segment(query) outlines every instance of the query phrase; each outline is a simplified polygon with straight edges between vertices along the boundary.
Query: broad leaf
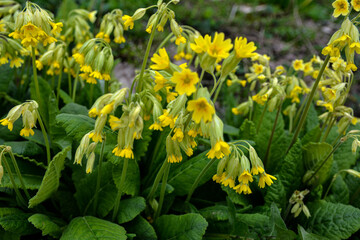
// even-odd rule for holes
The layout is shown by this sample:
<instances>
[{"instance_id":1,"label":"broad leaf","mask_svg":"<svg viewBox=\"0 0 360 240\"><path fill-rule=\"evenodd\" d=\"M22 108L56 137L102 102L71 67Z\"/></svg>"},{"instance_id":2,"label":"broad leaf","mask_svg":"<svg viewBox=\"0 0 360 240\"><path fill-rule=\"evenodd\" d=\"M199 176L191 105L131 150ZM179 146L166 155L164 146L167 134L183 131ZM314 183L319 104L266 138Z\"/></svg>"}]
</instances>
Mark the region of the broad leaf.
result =
<instances>
[{"instance_id":1,"label":"broad leaf","mask_svg":"<svg viewBox=\"0 0 360 240\"><path fill-rule=\"evenodd\" d=\"M272 231L270 235L272 236L276 236L277 239L296 239L296 234L292 231L287 229L286 225L282 218L281 219L280 211L277 207L275 203L272 203L271 208L270 223L272 226Z\"/></svg>"},{"instance_id":2,"label":"broad leaf","mask_svg":"<svg viewBox=\"0 0 360 240\"><path fill-rule=\"evenodd\" d=\"M131 233L135 233L136 235L136 239L156 240L157 238L156 232L152 226L147 220L140 216L137 216L134 220L130 222L125 224L124 226L127 231Z\"/></svg>"},{"instance_id":3,"label":"broad leaf","mask_svg":"<svg viewBox=\"0 0 360 240\"><path fill-rule=\"evenodd\" d=\"M54 192L56 192L59 186L59 182L61 175L61 171L62 171L64 167L64 163L67 153L70 149L70 147L67 147L60 152L55 156L54 157L50 163L45 173L43 180L39 189L35 196L30 199L29 202L29 208L31 208L35 206L49 198Z\"/></svg>"},{"instance_id":4,"label":"broad leaf","mask_svg":"<svg viewBox=\"0 0 360 240\"><path fill-rule=\"evenodd\" d=\"M302 226L298 225L298 232L301 238L301 240L327 240L329 239L312 233L307 232Z\"/></svg>"},{"instance_id":5,"label":"broad leaf","mask_svg":"<svg viewBox=\"0 0 360 240\"><path fill-rule=\"evenodd\" d=\"M40 94L40 98L39 100L36 92L36 88L33 79L31 80L30 87L31 98L35 100L36 100L39 105L39 111L43 121L46 127L48 128L49 124L49 107L48 102L50 94L51 96L52 91L50 86L48 82L38 76L39 90Z\"/></svg>"},{"instance_id":6,"label":"broad leaf","mask_svg":"<svg viewBox=\"0 0 360 240\"><path fill-rule=\"evenodd\" d=\"M0 92L8 92L9 83L13 80L13 78L9 76L13 76L15 69L9 67L8 63L7 65L1 65L0 67L0 71L2 74L0 76Z\"/></svg>"},{"instance_id":7,"label":"broad leaf","mask_svg":"<svg viewBox=\"0 0 360 240\"><path fill-rule=\"evenodd\" d=\"M15 213L0 217L0 226L6 231L7 231L21 235L28 235L36 232L37 231L33 226L33 225L29 223L27 219L32 215L29 213L17 212L19 213Z\"/></svg>"},{"instance_id":8,"label":"broad leaf","mask_svg":"<svg viewBox=\"0 0 360 240\"><path fill-rule=\"evenodd\" d=\"M360 210L349 205L345 205L340 203L332 203L322 200L307 204L312 217L307 220L303 216L302 220L303 224L302 225L309 231L316 234L327 237L330 239L348 239L353 233L357 232L360 228Z\"/></svg>"},{"instance_id":9,"label":"broad leaf","mask_svg":"<svg viewBox=\"0 0 360 240\"><path fill-rule=\"evenodd\" d=\"M202 170L207 164L211 160L206 157L206 151L184 162L182 162L180 166L173 171L170 171L168 183L175 188L174 192L177 196L181 196L187 194L195 180ZM216 171L218 160L216 160L202 177L198 185L198 187L210 180Z\"/></svg>"},{"instance_id":10,"label":"broad leaf","mask_svg":"<svg viewBox=\"0 0 360 240\"><path fill-rule=\"evenodd\" d=\"M72 220L63 233L60 240L97 240L101 239L114 240L123 240L127 239L126 232L124 228L118 225L111 222L90 216L86 216L84 217L78 217Z\"/></svg>"},{"instance_id":11,"label":"broad leaf","mask_svg":"<svg viewBox=\"0 0 360 240\"><path fill-rule=\"evenodd\" d=\"M330 202L348 204L349 202L349 190L343 178L341 178L343 177L338 175L336 179L333 183L332 185L330 194L327 196L326 200Z\"/></svg>"},{"instance_id":12,"label":"broad leaf","mask_svg":"<svg viewBox=\"0 0 360 240\"><path fill-rule=\"evenodd\" d=\"M254 140L256 135L256 127L254 123L255 122L250 121L247 119L245 119L240 128L240 139Z\"/></svg>"},{"instance_id":13,"label":"broad leaf","mask_svg":"<svg viewBox=\"0 0 360 240\"><path fill-rule=\"evenodd\" d=\"M42 232L42 236L49 235L55 238L59 238L61 235L62 231L59 225L54 222L51 218L46 215L42 214L35 214L28 218L28 221L33 224L36 228L41 230Z\"/></svg>"},{"instance_id":14,"label":"broad leaf","mask_svg":"<svg viewBox=\"0 0 360 240\"><path fill-rule=\"evenodd\" d=\"M44 152L42 148L40 147L35 143L31 141L19 141L15 142L5 142L4 145L10 146L12 149L13 153L14 153L27 156L29 157L38 155L43 153Z\"/></svg>"},{"instance_id":15,"label":"broad leaf","mask_svg":"<svg viewBox=\"0 0 360 240\"><path fill-rule=\"evenodd\" d=\"M207 221L211 220L212 221L218 221L229 220L229 211L228 206L222 205L216 205L214 206L213 206L205 208L199 210L199 212Z\"/></svg>"},{"instance_id":16,"label":"broad leaf","mask_svg":"<svg viewBox=\"0 0 360 240\"><path fill-rule=\"evenodd\" d=\"M123 200L120 202L119 211L117 218L118 223L120 224L131 221L132 220L137 216L144 210L146 206L145 199L141 197L136 197L132 198Z\"/></svg>"},{"instance_id":17,"label":"broad leaf","mask_svg":"<svg viewBox=\"0 0 360 240\"><path fill-rule=\"evenodd\" d=\"M87 116L88 114L88 110L85 106L75 103L69 103L65 105L60 111L62 113L72 114L77 115L82 115Z\"/></svg>"},{"instance_id":18,"label":"broad leaf","mask_svg":"<svg viewBox=\"0 0 360 240\"><path fill-rule=\"evenodd\" d=\"M57 115L56 119L59 124L63 126L65 130L68 135L75 138L75 140L80 141L83 136L89 132L94 129L95 120L89 117L83 115L79 115L63 113L58 115Z\"/></svg>"},{"instance_id":19,"label":"broad leaf","mask_svg":"<svg viewBox=\"0 0 360 240\"><path fill-rule=\"evenodd\" d=\"M185 240L197 240L202 238L208 225L206 221L201 215L193 213L182 215L164 215L158 218L154 225L156 231L160 240L172 239Z\"/></svg>"},{"instance_id":20,"label":"broad leaf","mask_svg":"<svg viewBox=\"0 0 360 240\"><path fill-rule=\"evenodd\" d=\"M305 121L305 128L306 132L308 132L317 127L318 125L319 127L319 119L318 114L313 104L311 104Z\"/></svg>"},{"instance_id":21,"label":"broad leaf","mask_svg":"<svg viewBox=\"0 0 360 240\"><path fill-rule=\"evenodd\" d=\"M303 147L304 151L304 159L305 165L308 170L315 171L321 166L322 162L326 159L333 149L331 145L325 142L318 143L314 143L312 142L307 144ZM322 184L327 178L333 161L333 155L331 155L327 160L326 162L320 169L312 180L317 179L318 184Z\"/></svg>"},{"instance_id":22,"label":"broad leaf","mask_svg":"<svg viewBox=\"0 0 360 240\"><path fill-rule=\"evenodd\" d=\"M126 194L134 196L138 194L140 190L140 172L139 167L137 163L134 159L129 159L128 162L128 166L126 174L126 176L124 184L122 188L122 192L126 193ZM124 159L116 156L112 155L110 161L114 162L116 161L120 161L120 163L115 165L114 165L112 173L114 182L115 182L117 188L119 188L120 187L121 177L123 166Z\"/></svg>"}]
</instances>

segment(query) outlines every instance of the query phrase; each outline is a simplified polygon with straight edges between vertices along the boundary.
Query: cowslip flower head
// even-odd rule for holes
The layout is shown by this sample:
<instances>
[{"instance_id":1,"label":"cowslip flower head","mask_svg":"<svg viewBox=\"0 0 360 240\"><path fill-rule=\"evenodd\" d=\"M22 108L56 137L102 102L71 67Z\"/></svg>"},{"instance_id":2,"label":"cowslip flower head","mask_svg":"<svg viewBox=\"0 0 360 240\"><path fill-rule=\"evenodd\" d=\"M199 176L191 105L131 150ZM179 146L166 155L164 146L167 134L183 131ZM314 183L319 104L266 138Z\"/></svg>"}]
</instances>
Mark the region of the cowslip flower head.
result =
<instances>
[{"instance_id":1,"label":"cowslip flower head","mask_svg":"<svg viewBox=\"0 0 360 240\"><path fill-rule=\"evenodd\" d=\"M150 68L156 70L164 70L169 68L170 66L170 60L168 55L164 47L159 50L159 54L155 53L151 59L151 61L155 64L151 65L150 64Z\"/></svg>"},{"instance_id":2,"label":"cowslip flower head","mask_svg":"<svg viewBox=\"0 0 360 240\"><path fill-rule=\"evenodd\" d=\"M341 15L346 16L349 12L349 4L347 0L337 0L333 2L332 5L334 8L333 16L336 18L340 16Z\"/></svg>"},{"instance_id":3,"label":"cowslip flower head","mask_svg":"<svg viewBox=\"0 0 360 240\"><path fill-rule=\"evenodd\" d=\"M212 121L213 114L215 114L215 110L213 106L203 97L200 98L195 100L192 100L188 101L188 103L187 110L194 113L192 113L192 118L196 123L200 123L202 119L205 123Z\"/></svg>"},{"instance_id":4,"label":"cowslip flower head","mask_svg":"<svg viewBox=\"0 0 360 240\"><path fill-rule=\"evenodd\" d=\"M199 82L199 78L197 73L193 72L189 69L184 69L180 72L174 72L173 76L171 79L172 82L176 83L175 90L177 93L181 95L186 93L189 96L196 91L196 89L195 84Z\"/></svg>"}]
</instances>

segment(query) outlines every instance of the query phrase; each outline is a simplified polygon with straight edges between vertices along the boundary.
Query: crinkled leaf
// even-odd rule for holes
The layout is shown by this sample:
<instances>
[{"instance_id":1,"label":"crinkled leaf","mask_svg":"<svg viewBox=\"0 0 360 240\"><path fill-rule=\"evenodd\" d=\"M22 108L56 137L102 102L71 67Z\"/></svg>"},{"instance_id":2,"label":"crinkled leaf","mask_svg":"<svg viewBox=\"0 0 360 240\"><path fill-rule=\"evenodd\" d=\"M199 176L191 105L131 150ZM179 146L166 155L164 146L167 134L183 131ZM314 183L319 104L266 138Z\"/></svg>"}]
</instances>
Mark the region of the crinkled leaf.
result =
<instances>
[{"instance_id":1,"label":"crinkled leaf","mask_svg":"<svg viewBox=\"0 0 360 240\"><path fill-rule=\"evenodd\" d=\"M0 92L8 92L9 83L13 80L13 78L9 76L14 76L14 72L15 70L14 68L10 68L8 64L5 65L1 65L0 68L0 72L2 73L0 76Z\"/></svg>"},{"instance_id":2,"label":"crinkled leaf","mask_svg":"<svg viewBox=\"0 0 360 240\"><path fill-rule=\"evenodd\" d=\"M333 148L331 145L325 142L316 143L310 142L303 147L304 151L303 150L304 158L304 162L307 169L312 171L316 171L322 163L324 159L326 159L331 152ZM333 160L333 153L326 162L320 169L316 174L316 178L318 178L318 183L320 184L324 182L327 178L331 168Z\"/></svg>"},{"instance_id":3,"label":"crinkled leaf","mask_svg":"<svg viewBox=\"0 0 360 240\"><path fill-rule=\"evenodd\" d=\"M330 239L348 239L353 233L357 232L360 228L360 210L357 208L339 203L332 203L321 200L316 202L308 203L307 205L312 216L308 220L304 217L301 218L303 223L301 225L305 227L307 231L309 231L318 235L324 236Z\"/></svg>"},{"instance_id":4,"label":"crinkled leaf","mask_svg":"<svg viewBox=\"0 0 360 240\"><path fill-rule=\"evenodd\" d=\"M54 157L50 163L45 173L43 180L39 189L35 196L30 199L29 202L29 208L31 208L35 206L49 198L54 192L56 192L59 186L60 181L61 173L64 167L64 163L67 153L70 149L70 147L67 147L60 152L56 155Z\"/></svg>"},{"instance_id":5,"label":"crinkled leaf","mask_svg":"<svg viewBox=\"0 0 360 240\"><path fill-rule=\"evenodd\" d=\"M127 239L126 232L124 228L114 223L94 217L90 216L86 216L84 217L78 217L72 220L63 233L60 240L98 240L102 239L113 240L123 240Z\"/></svg>"},{"instance_id":6,"label":"crinkled leaf","mask_svg":"<svg viewBox=\"0 0 360 240\"><path fill-rule=\"evenodd\" d=\"M72 98L64 91L60 89L60 94L59 94L61 99L62 99L65 104L68 104L73 102ZM64 0L63 3L65 2Z\"/></svg>"},{"instance_id":7,"label":"crinkled leaf","mask_svg":"<svg viewBox=\"0 0 360 240\"><path fill-rule=\"evenodd\" d=\"M199 210L199 212L207 221L211 220L212 221L218 221L229 220L229 211L228 206L220 205L216 205L214 206L213 206L205 208Z\"/></svg>"},{"instance_id":8,"label":"crinkled leaf","mask_svg":"<svg viewBox=\"0 0 360 240\"><path fill-rule=\"evenodd\" d=\"M136 235L136 239L156 240L157 238L156 232L152 226L147 220L140 216L137 216L135 219L130 222L125 224L124 226L127 231L131 233L135 233Z\"/></svg>"},{"instance_id":9,"label":"crinkled leaf","mask_svg":"<svg viewBox=\"0 0 360 240\"><path fill-rule=\"evenodd\" d=\"M126 194L134 196L138 194L140 190L140 172L139 167L137 163L134 159L129 159L128 162L128 166L125 181L122 190ZM112 159L116 159L120 160L119 164L114 165L112 173L113 177L113 179L118 189L120 186L121 176L122 172L124 159L112 155L110 161L116 161Z\"/></svg>"},{"instance_id":10,"label":"crinkled leaf","mask_svg":"<svg viewBox=\"0 0 360 240\"><path fill-rule=\"evenodd\" d=\"M57 115L56 119L58 123L63 126L65 130L68 135L75 138L75 140L80 141L83 136L89 132L94 129L95 120L87 116L63 113L58 115Z\"/></svg>"},{"instance_id":11,"label":"crinkled leaf","mask_svg":"<svg viewBox=\"0 0 360 240\"><path fill-rule=\"evenodd\" d=\"M9 240L20 240L20 235L15 233L8 232L6 231L0 230L0 239Z\"/></svg>"},{"instance_id":12,"label":"crinkled leaf","mask_svg":"<svg viewBox=\"0 0 360 240\"><path fill-rule=\"evenodd\" d=\"M224 134L226 134L232 136L238 136L239 134L239 129L233 126L226 124L224 124L224 126L223 130Z\"/></svg>"},{"instance_id":13,"label":"crinkled leaf","mask_svg":"<svg viewBox=\"0 0 360 240\"><path fill-rule=\"evenodd\" d=\"M27 219L32 215L29 213L17 212L19 213L15 213L0 217L0 226L6 231L7 231L21 235L28 235L36 232L37 231L33 226L33 225L29 223Z\"/></svg>"},{"instance_id":14,"label":"crinkled leaf","mask_svg":"<svg viewBox=\"0 0 360 240\"><path fill-rule=\"evenodd\" d=\"M270 223L272 227L271 236L276 236L277 239L296 239L296 234L292 231L287 229L287 227L280 214L280 210L277 207L275 203L272 203L271 206L270 211L271 209L270 216Z\"/></svg>"},{"instance_id":15,"label":"crinkled leaf","mask_svg":"<svg viewBox=\"0 0 360 240\"><path fill-rule=\"evenodd\" d=\"M344 180L341 176L338 175L332 185L330 194L327 196L326 200L330 202L337 203L349 204L349 190Z\"/></svg>"},{"instance_id":16,"label":"crinkled leaf","mask_svg":"<svg viewBox=\"0 0 360 240\"><path fill-rule=\"evenodd\" d=\"M258 213L254 213L252 214L237 214L236 216L237 220L248 226L249 230L249 232L254 232L258 234L259 236L263 236L269 234L271 230L270 221L269 217L265 215Z\"/></svg>"},{"instance_id":17,"label":"crinkled leaf","mask_svg":"<svg viewBox=\"0 0 360 240\"><path fill-rule=\"evenodd\" d=\"M240 128L240 139L243 139L254 140L256 135L256 127L254 123L255 122L250 121L247 119L245 119Z\"/></svg>"},{"instance_id":18,"label":"crinkled leaf","mask_svg":"<svg viewBox=\"0 0 360 240\"><path fill-rule=\"evenodd\" d=\"M50 235L51 236L55 238L59 238L61 236L62 230L60 226L54 222L51 218L46 215L42 214L35 214L28 218L28 221L33 224L36 228L41 230L42 232L42 236Z\"/></svg>"},{"instance_id":19,"label":"crinkled leaf","mask_svg":"<svg viewBox=\"0 0 360 240\"><path fill-rule=\"evenodd\" d=\"M301 225L298 225L298 231L299 235L301 238L301 240L327 240L329 239L312 233L307 232Z\"/></svg>"},{"instance_id":20,"label":"crinkled leaf","mask_svg":"<svg viewBox=\"0 0 360 240\"><path fill-rule=\"evenodd\" d=\"M305 144L312 142L316 142L316 140L320 139L321 134L320 127L318 126L314 128L307 132L301 140L301 144L303 145L307 145Z\"/></svg>"},{"instance_id":21,"label":"crinkled leaf","mask_svg":"<svg viewBox=\"0 0 360 240\"><path fill-rule=\"evenodd\" d=\"M85 106L75 103L68 103L59 111L62 113L73 114L78 115L82 115L87 116L88 114L88 110Z\"/></svg>"},{"instance_id":22,"label":"crinkled leaf","mask_svg":"<svg viewBox=\"0 0 360 240\"><path fill-rule=\"evenodd\" d=\"M164 215L158 218L154 225L154 227L160 240L174 239L183 240L196 240L201 239L204 234L208 224L204 218L200 214L191 213L183 215Z\"/></svg>"},{"instance_id":23,"label":"crinkled leaf","mask_svg":"<svg viewBox=\"0 0 360 240\"><path fill-rule=\"evenodd\" d=\"M175 188L174 192L177 196L181 196L187 194L195 180L202 170L207 164L211 160L206 157L206 152L204 152L190 159L185 162L182 162L180 166L173 171L170 171L168 183ZM198 187L209 181L216 172L218 160L216 160L202 177L198 185Z\"/></svg>"},{"instance_id":24,"label":"crinkled leaf","mask_svg":"<svg viewBox=\"0 0 360 240\"><path fill-rule=\"evenodd\" d=\"M243 194L239 194L233 189L227 186L221 185L222 191L223 189L226 193L227 191L228 196L231 200L234 203L242 206L246 206L249 205L248 199Z\"/></svg>"},{"instance_id":25,"label":"crinkled leaf","mask_svg":"<svg viewBox=\"0 0 360 240\"><path fill-rule=\"evenodd\" d=\"M37 145L37 144L31 141L18 141L16 142L5 142L4 145L10 146L12 149L13 153L14 153L27 156L35 156L40 154L43 153L43 149Z\"/></svg>"},{"instance_id":26,"label":"crinkled leaf","mask_svg":"<svg viewBox=\"0 0 360 240\"><path fill-rule=\"evenodd\" d=\"M265 202L266 202L267 206L273 203L273 202L277 204L280 208L284 208L287 202L286 193L287 195L287 193L281 179L279 175L275 175L276 179L277 178L271 186L267 186L266 189L266 194L264 198Z\"/></svg>"},{"instance_id":27,"label":"crinkled leaf","mask_svg":"<svg viewBox=\"0 0 360 240\"><path fill-rule=\"evenodd\" d=\"M308 132L317 127L318 125L319 127L319 119L318 114L313 104L311 103L307 116L305 122L305 128L306 132Z\"/></svg>"},{"instance_id":28,"label":"crinkled leaf","mask_svg":"<svg viewBox=\"0 0 360 240\"><path fill-rule=\"evenodd\" d=\"M131 221L132 220L137 216L144 210L146 206L145 199L141 197L133 197L135 198L126 199L121 201L121 203L119 207L119 213L117 217L117 220L119 224L120 224Z\"/></svg>"},{"instance_id":29,"label":"crinkled leaf","mask_svg":"<svg viewBox=\"0 0 360 240\"><path fill-rule=\"evenodd\" d=\"M39 108L38 108L43 121L46 127L48 127L49 119L49 103L48 105L49 96L51 95L52 91L50 86L49 83L42 78L38 76L40 99L38 99L35 86L33 79L30 84L30 88L31 98L35 100L39 104Z\"/></svg>"}]
</instances>

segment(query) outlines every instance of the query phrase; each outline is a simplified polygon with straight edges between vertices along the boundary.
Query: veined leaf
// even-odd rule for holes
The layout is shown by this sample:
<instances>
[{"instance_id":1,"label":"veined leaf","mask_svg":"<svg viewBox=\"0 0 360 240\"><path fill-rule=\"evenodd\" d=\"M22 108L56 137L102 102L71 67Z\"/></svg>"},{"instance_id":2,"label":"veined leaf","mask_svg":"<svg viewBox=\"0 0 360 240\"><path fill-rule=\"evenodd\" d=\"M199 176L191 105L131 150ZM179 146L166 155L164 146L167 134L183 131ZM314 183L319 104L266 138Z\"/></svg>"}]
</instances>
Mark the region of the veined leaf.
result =
<instances>
[{"instance_id":1,"label":"veined leaf","mask_svg":"<svg viewBox=\"0 0 360 240\"><path fill-rule=\"evenodd\" d=\"M124 226L127 231L131 233L135 233L137 239L156 240L157 238L156 232L152 226L147 220L140 216L137 216L135 219L130 222L125 224Z\"/></svg>"},{"instance_id":2,"label":"veined leaf","mask_svg":"<svg viewBox=\"0 0 360 240\"><path fill-rule=\"evenodd\" d=\"M72 114L77 115L82 115L87 116L88 114L88 110L85 106L75 103L67 103L60 111L60 113Z\"/></svg>"},{"instance_id":3,"label":"veined leaf","mask_svg":"<svg viewBox=\"0 0 360 240\"><path fill-rule=\"evenodd\" d=\"M329 239L312 233L307 232L301 225L298 225L298 232L301 238L301 240L327 240Z\"/></svg>"},{"instance_id":4,"label":"veined leaf","mask_svg":"<svg viewBox=\"0 0 360 240\"><path fill-rule=\"evenodd\" d=\"M31 208L35 206L49 198L54 192L56 192L59 185L59 181L61 176L61 171L63 170L64 166L64 161L66 157L67 153L70 149L70 147L67 147L60 152L55 156L54 157L50 163L45 173L43 180L39 189L36 195L29 200L29 208Z\"/></svg>"},{"instance_id":5,"label":"veined leaf","mask_svg":"<svg viewBox=\"0 0 360 240\"><path fill-rule=\"evenodd\" d=\"M256 127L254 123L255 122L250 121L247 119L245 119L240 128L240 139L254 140L256 135Z\"/></svg>"},{"instance_id":6,"label":"veined leaf","mask_svg":"<svg viewBox=\"0 0 360 240\"><path fill-rule=\"evenodd\" d=\"M360 210L356 208L349 205L345 205L340 203L332 203L322 200L307 204L312 217L307 220L305 217L301 218L303 223L302 225L309 231L316 234L327 237L330 239L348 239L353 233L357 232L360 228Z\"/></svg>"},{"instance_id":7,"label":"veined leaf","mask_svg":"<svg viewBox=\"0 0 360 240\"><path fill-rule=\"evenodd\" d=\"M204 218L200 214L190 213L191 214L179 215L164 215L158 218L154 225L156 231L160 240L172 239L185 240L196 240L201 239L204 234L208 224Z\"/></svg>"},{"instance_id":8,"label":"veined leaf","mask_svg":"<svg viewBox=\"0 0 360 240\"><path fill-rule=\"evenodd\" d=\"M15 142L5 142L4 145L9 146L12 148L13 153L28 156L28 157L38 155L43 153L43 149L40 147L35 143L31 141L19 141Z\"/></svg>"},{"instance_id":9,"label":"veined leaf","mask_svg":"<svg viewBox=\"0 0 360 240\"><path fill-rule=\"evenodd\" d=\"M122 190L126 194L134 196L138 194L140 190L140 172L139 167L137 163L134 159L129 159L128 162L128 166L125 181ZM120 186L121 177L123 166L124 159L116 156L112 155L110 159L110 161L114 162L115 160L112 159L116 159L120 161L120 163L119 164L115 164L112 171L113 179L118 189Z\"/></svg>"},{"instance_id":10,"label":"veined leaf","mask_svg":"<svg viewBox=\"0 0 360 240\"><path fill-rule=\"evenodd\" d=\"M328 195L326 199L327 201L335 203L339 203L348 204L349 202L349 191L348 187L345 182L342 176L338 175L336 179L333 183L331 189L331 194Z\"/></svg>"},{"instance_id":11,"label":"veined leaf","mask_svg":"<svg viewBox=\"0 0 360 240\"><path fill-rule=\"evenodd\" d=\"M125 228L111 222L94 217L90 216L86 216L84 217L78 217L72 220L63 233L60 240L95 240L105 239L110 240L127 240Z\"/></svg>"},{"instance_id":12,"label":"veined leaf","mask_svg":"<svg viewBox=\"0 0 360 240\"><path fill-rule=\"evenodd\" d=\"M0 226L6 231L7 231L21 235L27 235L35 233L37 230L26 220L32 215L29 213L24 213L20 211L20 212L10 214L0 217Z\"/></svg>"},{"instance_id":13,"label":"veined leaf","mask_svg":"<svg viewBox=\"0 0 360 240\"><path fill-rule=\"evenodd\" d=\"M30 87L31 98L35 100L36 100L39 105L39 111L43 121L47 129L48 129L49 125L49 103L48 105L49 96L51 95L52 91L50 86L49 83L42 78L38 76L39 89L40 95L40 99L38 99L34 82L35 81L31 80Z\"/></svg>"},{"instance_id":14,"label":"veined leaf","mask_svg":"<svg viewBox=\"0 0 360 240\"><path fill-rule=\"evenodd\" d=\"M119 224L120 224L131 221L132 220L137 216L144 210L146 206L145 199L141 197L133 197L135 198L124 199L126 200L121 200L119 208L119 213L117 217L117 220Z\"/></svg>"},{"instance_id":15,"label":"veined leaf","mask_svg":"<svg viewBox=\"0 0 360 240\"><path fill-rule=\"evenodd\" d=\"M54 222L51 218L43 214L35 214L28 218L28 221L33 224L36 228L41 230L42 232L42 236L50 235L51 236L55 238L59 238L61 235L62 231L59 225Z\"/></svg>"}]
</instances>

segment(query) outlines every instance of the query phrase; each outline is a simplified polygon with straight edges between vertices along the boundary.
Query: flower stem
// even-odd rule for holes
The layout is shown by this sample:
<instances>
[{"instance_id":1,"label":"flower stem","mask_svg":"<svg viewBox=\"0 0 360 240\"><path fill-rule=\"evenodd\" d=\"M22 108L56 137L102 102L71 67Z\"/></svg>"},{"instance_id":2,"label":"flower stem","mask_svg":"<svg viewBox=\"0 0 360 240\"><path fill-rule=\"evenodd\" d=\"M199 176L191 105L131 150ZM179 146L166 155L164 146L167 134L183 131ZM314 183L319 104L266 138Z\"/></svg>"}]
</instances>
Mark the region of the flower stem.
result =
<instances>
[{"instance_id":1,"label":"flower stem","mask_svg":"<svg viewBox=\"0 0 360 240\"><path fill-rule=\"evenodd\" d=\"M6 170L9 175L10 180L13 186L15 192L17 196L21 202L26 208L27 206L26 202L25 200L21 194L15 182L15 179L11 171L11 169L8 163L4 154L5 148L0 155L2 160L4 164L4 166Z\"/></svg>"},{"instance_id":2,"label":"flower stem","mask_svg":"<svg viewBox=\"0 0 360 240\"><path fill-rule=\"evenodd\" d=\"M273 137L275 132L277 123L281 110L283 102L283 100L281 100L281 101L278 108L274 122L272 130L270 137L268 141L267 149L265 155L263 163L264 163L265 167L269 165L268 157L269 155L272 142Z\"/></svg>"},{"instance_id":3,"label":"flower stem","mask_svg":"<svg viewBox=\"0 0 360 240\"><path fill-rule=\"evenodd\" d=\"M164 171L168 164L169 164L167 160L165 160L157 174L155 178L154 182L150 191L147 197L147 200L151 200L153 197L157 189L157 188L162 176L163 176Z\"/></svg>"},{"instance_id":4,"label":"flower stem","mask_svg":"<svg viewBox=\"0 0 360 240\"><path fill-rule=\"evenodd\" d=\"M33 72L33 76L34 82L36 93L38 99L38 103L41 105L42 105L42 101L40 97L39 83L38 82L36 66L35 59L36 61L35 56L35 49L36 48L32 47L32 60Z\"/></svg>"},{"instance_id":5,"label":"flower stem","mask_svg":"<svg viewBox=\"0 0 360 240\"><path fill-rule=\"evenodd\" d=\"M156 50L157 53L161 47L162 48L169 40L174 34L172 32L169 34L168 35L160 44Z\"/></svg>"},{"instance_id":6,"label":"flower stem","mask_svg":"<svg viewBox=\"0 0 360 240\"><path fill-rule=\"evenodd\" d=\"M198 185L200 181L203 176L209 169L215 161L216 159L217 158L212 158L202 170L195 180L189 192L185 201L187 203L189 202L194 191Z\"/></svg>"},{"instance_id":7,"label":"flower stem","mask_svg":"<svg viewBox=\"0 0 360 240\"><path fill-rule=\"evenodd\" d=\"M93 102L93 98L94 88L94 84L90 84L90 88L89 99L89 107L91 107Z\"/></svg>"},{"instance_id":8,"label":"flower stem","mask_svg":"<svg viewBox=\"0 0 360 240\"><path fill-rule=\"evenodd\" d=\"M49 166L51 159L50 151L50 147L48 138L47 133L45 129L45 127L43 123L40 115L38 110L36 110L37 116L38 114L38 119L41 129L43 135L46 148L47 158L47 162Z\"/></svg>"},{"instance_id":9,"label":"flower stem","mask_svg":"<svg viewBox=\"0 0 360 240\"><path fill-rule=\"evenodd\" d=\"M287 152L289 151L292 146L296 141L302 128L304 124L310 107L314 96L317 89L319 83L323 74L330 59L330 55L328 55L323 63L316 80L307 99L304 110L299 121L299 123L294 134L291 142L287 150Z\"/></svg>"},{"instance_id":10,"label":"flower stem","mask_svg":"<svg viewBox=\"0 0 360 240\"><path fill-rule=\"evenodd\" d=\"M121 196L123 192L123 187L126 177L127 170L128 166L128 162L129 160L130 159L126 158L124 160L122 172L120 183L118 190L117 196L116 197L115 204L112 217L112 221L116 221L115 220L118 214L120 202L121 200Z\"/></svg>"},{"instance_id":11,"label":"flower stem","mask_svg":"<svg viewBox=\"0 0 360 240\"><path fill-rule=\"evenodd\" d=\"M258 123L256 129L256 133L258 133L263 120L265 114L268 106L267 102L266 102L261 115Z\"/></svg>"},{"instance_id":12,"label":"flower stem","mask_svg":"<svg viewBox=\"0 0 360 240\"><path fill-rule=\"evenodd\" d=\"M154 24L152 30L147 46L143 61L141 70L138 79L139 83L136 88L136 90L139 90L139 86L141 86L141 83L144 73L147 63L147 62L151 48L152 44L155 34L157 24L159 20L160 14L160 12L157 16ZM129 94L131 97L132 92L131 90Z\"/></svg>"},{"instance_id":13,"label":"flower stem","mask_svg":"<svg viewBox=\"0 0 360 240\"><path fill-rule=\"evenodd\" d=\"M68 83L69 97L71 95L72 91L72 87L71 74L69 68L68 70L68 74L67 72L68 78Z\"/></svg>"},{"instance_id":14,"label":"flower stem","mask_svg":"<svg viewBox=\"0 0 360 240\"><path fill-rule=\"evenodd\" d=\"M100 188L101 178L102 162L103 162L104 148L106 140L106 137L105 137L102 142L100 153L100 155L98 169L97 179L95 192L94 201L94 214L96 214L97 209L98 197Z\"/></svg>"},{"instance_id":15,"label":"flower stem","mask_svg":"<svg viewBox=\"0 0 360 240\"><path fill-rule=\"evenodd\" d=\"M163 203L165 194L166 186L169 173L170 167L172 165L168 164L167 164L165 168L162 180L162 184L160 194L159 204L154 216L154 220L155 220L160 216Z\"/></svg>"},{"instance_id":16,"label":"flower stem","mask_svg":"<svg viewBox=\"0 0 360 240\"><path fill-rule=\"evenodd\" d=\"M77 85L79 78L79 69L77 69L76 76L74 80L74 86L72 90L73 90L72 94L72 98L73 102L75 102L75 98L76 94Z\"/></svg>"},{"instance_id":17,"label":"flower stem","mask_svg":"<svg viewBox=\"0 0 360 240\"><path fill-rule=\"evenodd\" d=\"M28 200L31 198L26 187L23 179L19 168L15 158L12 151L11 150L7 152L9 153L9 154L15 169L16 173L17 174L20 181L22 187Z\"/></svg>"},{"instance_id":18,"label":"flower stem","mask_svg":"<svg viewBox=\"0 0 360 240\"><path fill-rule=\"evenodd\" d=\"M105 94L109 93L109 81L105 80L104 88L104 92Z\"/></svg>"}]
</instances>

